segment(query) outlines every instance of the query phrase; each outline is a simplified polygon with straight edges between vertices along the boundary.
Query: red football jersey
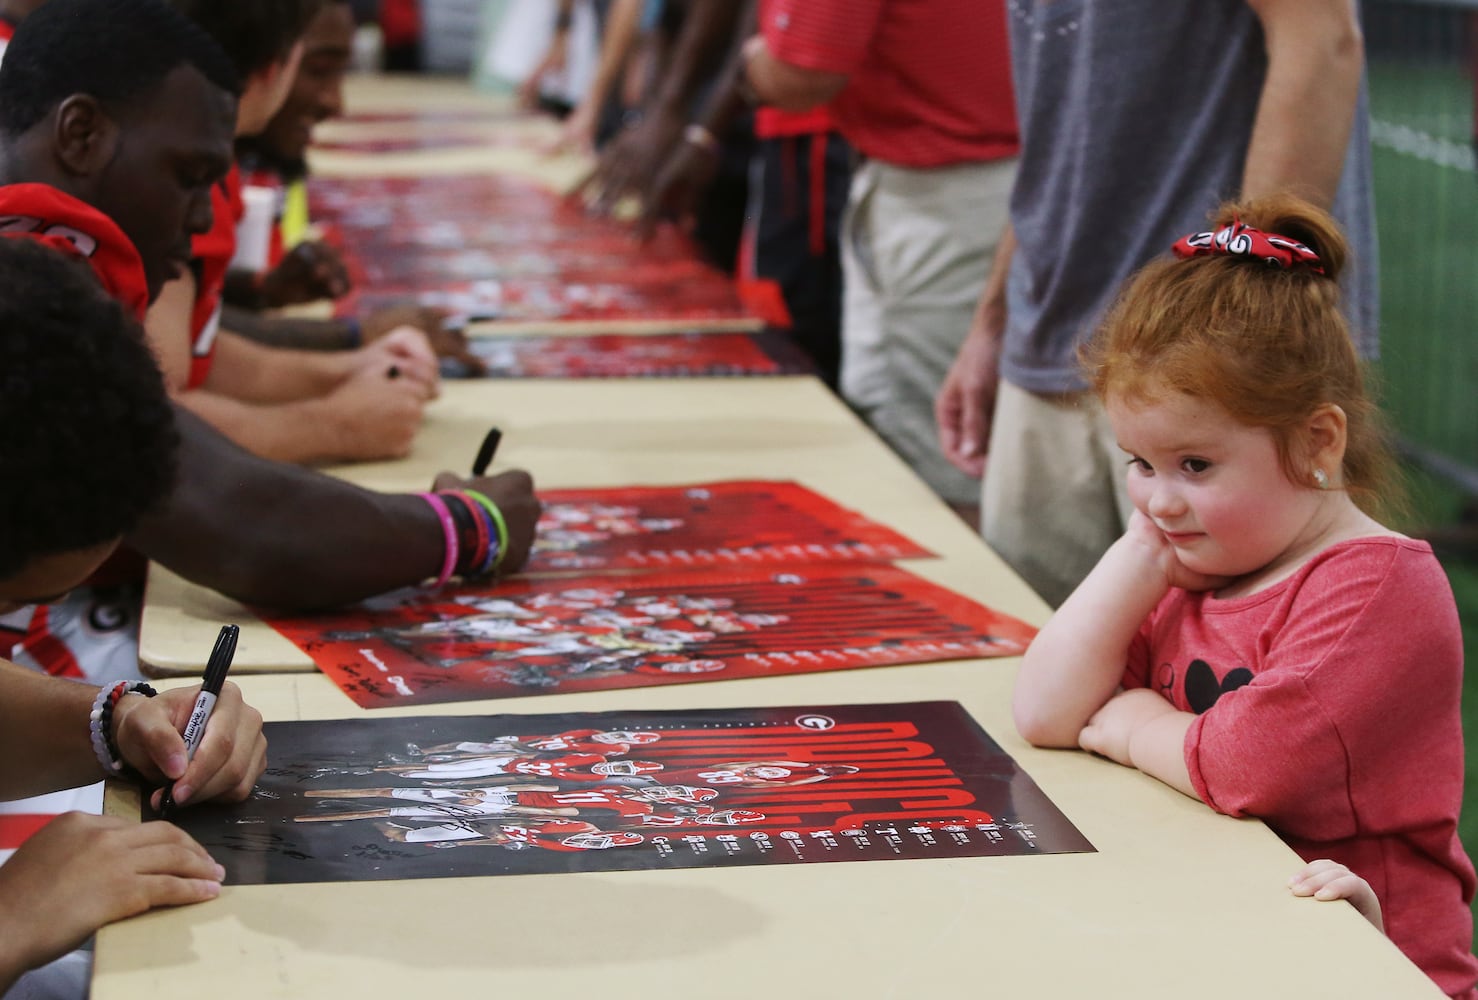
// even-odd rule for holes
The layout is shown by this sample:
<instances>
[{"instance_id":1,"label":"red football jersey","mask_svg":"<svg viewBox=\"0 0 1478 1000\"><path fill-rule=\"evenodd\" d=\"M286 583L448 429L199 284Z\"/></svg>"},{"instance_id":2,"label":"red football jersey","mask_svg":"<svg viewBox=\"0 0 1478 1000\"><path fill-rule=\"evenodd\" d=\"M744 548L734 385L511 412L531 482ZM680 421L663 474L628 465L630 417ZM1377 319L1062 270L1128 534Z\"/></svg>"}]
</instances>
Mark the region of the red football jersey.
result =
<instances>
[{"instance_id":1,"label":"red football jersey","mask_svg":"<svg viewBox=\"0 0 1478 1000\"><path fill-rule=\"evenodd\" d=\"M106 292L139 320L143 319L149 305L149 292L142 261L135 246L112 220L90 205L49 185L26 183L0 186L0 235L33 239L85 260L90 264Z\"/></svg>"}]
</instances>

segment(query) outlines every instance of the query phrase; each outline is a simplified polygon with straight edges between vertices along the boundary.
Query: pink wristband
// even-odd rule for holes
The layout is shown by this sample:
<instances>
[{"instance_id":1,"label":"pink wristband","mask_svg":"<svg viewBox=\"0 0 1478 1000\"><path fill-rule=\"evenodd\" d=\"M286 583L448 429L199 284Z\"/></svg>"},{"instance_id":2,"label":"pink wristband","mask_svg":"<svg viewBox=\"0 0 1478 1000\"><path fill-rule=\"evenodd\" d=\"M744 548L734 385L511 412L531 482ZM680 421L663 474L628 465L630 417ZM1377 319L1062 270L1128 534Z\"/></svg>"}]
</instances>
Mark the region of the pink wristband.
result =
<instances>
[{"instance_id":1,"label":"pink wristband","mask_svg":"<svg viewBox=\"0 0 1478 1000\"><path fill-rule=\"evenodd\" d=\"M452 575L459 557L459 545L457 537L457 530L450 511L444 499L433 493L417 494L430 505L440 520L444 534L445 552L443 564L438 578L430 585L431 589L438 589L445 585Z\"/></svg>"}]
</instances>

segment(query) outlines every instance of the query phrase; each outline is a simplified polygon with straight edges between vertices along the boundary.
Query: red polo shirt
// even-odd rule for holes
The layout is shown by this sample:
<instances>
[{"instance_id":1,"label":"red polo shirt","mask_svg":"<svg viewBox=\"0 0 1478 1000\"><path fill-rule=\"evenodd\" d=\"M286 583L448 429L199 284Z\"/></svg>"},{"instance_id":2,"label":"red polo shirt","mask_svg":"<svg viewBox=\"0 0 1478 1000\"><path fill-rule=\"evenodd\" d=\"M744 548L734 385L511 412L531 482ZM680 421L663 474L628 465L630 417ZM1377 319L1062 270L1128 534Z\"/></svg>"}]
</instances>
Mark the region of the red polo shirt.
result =
<instances>
[{"instance_id":1,"label":"red polo shirt","mask_svg":"<svg viewBox=\"0 0 1478 1000\"><path fill-rule=\"evenodd\" d=\"M896 166L927 168L1013 157L1018 147L1003 0L762 0L761 31L772 56L800 68L847 75L848 84L831 106L841 132L865 155Z\"/></svg>"}]
</instances>

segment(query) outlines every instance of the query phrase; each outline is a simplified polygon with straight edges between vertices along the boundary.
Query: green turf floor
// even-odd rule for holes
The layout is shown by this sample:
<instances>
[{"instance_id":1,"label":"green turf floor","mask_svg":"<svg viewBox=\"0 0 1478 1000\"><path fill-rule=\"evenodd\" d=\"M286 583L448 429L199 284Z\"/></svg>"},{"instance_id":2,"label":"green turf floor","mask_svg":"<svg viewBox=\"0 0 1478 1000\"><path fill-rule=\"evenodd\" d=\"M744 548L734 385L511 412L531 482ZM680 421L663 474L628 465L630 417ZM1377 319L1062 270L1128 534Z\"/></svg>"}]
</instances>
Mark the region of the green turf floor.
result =
<instances>
[{"instance_id":1,"label":"green turf floor","mask_svg":"<svg viewBox=\"0 0 1478 1000\"><path fill-rule=\"evenodd\" d=\"M1406 441L1478 470L1478 228L1478 173L1474 170L1471 144L1474 128L1472 69L1453 57L1413 58L1410 46L1402 58L1382 58L1380 39L1368 39L1376 211L1380 246L1382 359L1378 371L1385 408L1397 433ZM1467 777L1460 831L1469 855L1478 858L1478 543L1439 547L1439 556L1452 584L1464 630L1466 672L1462 707L1467 744ZM1418 473L1413 475L1413 515L1401 528L1421 538L1457 524L1468 498L1450 484Z\"/></svg>"}]
</instances>

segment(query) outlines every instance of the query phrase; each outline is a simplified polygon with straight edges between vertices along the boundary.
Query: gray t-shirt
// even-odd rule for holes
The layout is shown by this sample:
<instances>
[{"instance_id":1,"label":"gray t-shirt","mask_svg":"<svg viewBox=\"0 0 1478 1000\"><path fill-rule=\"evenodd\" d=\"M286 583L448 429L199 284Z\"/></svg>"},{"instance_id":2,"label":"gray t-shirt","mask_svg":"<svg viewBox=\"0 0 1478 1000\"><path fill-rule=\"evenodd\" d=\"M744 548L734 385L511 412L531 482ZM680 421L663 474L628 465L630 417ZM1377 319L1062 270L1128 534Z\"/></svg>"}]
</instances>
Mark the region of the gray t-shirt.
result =
<instances>
[{"instance_id":1,"label":"gray t-shirt","mask_svg":"<svg viewBox=\"0 0 1478 1000\"><path fill-rule=\"evenodd\" d=\"M1002 361L1003 378L1029 391L1051 393L1083 388L1075 354L1132 273L1187 233L1207 228L1211 210L1240 191L1243 166L1267 64L1260 23L1245 0L1008 0L1014 80L1023 145L1010 211L1018 244L1007 282L1008 323ZM1342 282L1348 312L1362 355L1376 356L1378 331L1377 261L1366 97L1364 85L1334 211L1349 239L1353 253Z\"/></svg>"}]
</instances>

